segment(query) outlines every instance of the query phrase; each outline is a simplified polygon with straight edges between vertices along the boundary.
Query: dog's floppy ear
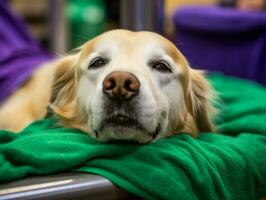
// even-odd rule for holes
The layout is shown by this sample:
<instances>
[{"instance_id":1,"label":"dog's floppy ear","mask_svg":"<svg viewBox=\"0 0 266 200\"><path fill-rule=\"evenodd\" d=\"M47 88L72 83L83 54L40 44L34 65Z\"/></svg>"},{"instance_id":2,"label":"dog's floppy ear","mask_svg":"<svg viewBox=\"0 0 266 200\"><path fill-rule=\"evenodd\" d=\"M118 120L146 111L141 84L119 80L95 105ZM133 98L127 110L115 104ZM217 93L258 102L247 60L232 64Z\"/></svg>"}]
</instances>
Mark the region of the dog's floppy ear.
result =
<instances>
[{"instance_id":1,"label":"dog's floppy ear","mask_svg":"<svg viewBox=\"0 0 266 200\"><path fill-rule=\"evenodd\" d=\"M75 103L76 92L78 75L76 66L77 64L77 60L75 55L70 55L72 56L67 56L64 58L58 61L55 65L56 68L54 74L52 87L52 91L50 101L50 109L52 109L54 113L61 117L62 118L66 119L70 119L74 117Z\"/></svg>"},{"instance_id":2,"label":"dog's floppy ear","mask_svg":"<svg viewBox=\"0 0 266 200\"><path fill-rule=\"evenodd\" d=\"M214 130L214 128L213 124L210 119L212 114L213 114L214 110L213 106L211 104L211 100L213 97L213 91L207 80L205 78L203 74L203 71L199 70L194 70L190 68L189 71L188 87L187 94L187 105L189 113L191 114L195 121L197 126L198 130L204 132L209 132Z\"/></svg>"}]
</instances>

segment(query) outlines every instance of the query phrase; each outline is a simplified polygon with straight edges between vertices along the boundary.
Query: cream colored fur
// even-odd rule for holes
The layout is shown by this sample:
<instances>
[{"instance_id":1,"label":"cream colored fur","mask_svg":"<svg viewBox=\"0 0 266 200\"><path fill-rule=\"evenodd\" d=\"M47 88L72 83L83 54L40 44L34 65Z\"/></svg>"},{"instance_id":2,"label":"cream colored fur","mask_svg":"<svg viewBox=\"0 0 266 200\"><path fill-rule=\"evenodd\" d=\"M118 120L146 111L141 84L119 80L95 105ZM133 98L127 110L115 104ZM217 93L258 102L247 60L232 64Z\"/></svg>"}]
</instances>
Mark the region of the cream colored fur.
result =
<instances>
[{"instance_id":1,"label":"cream colored fur","mask_svg":"<svg viewBox=\"0 0 266 200\"><path fill-rule=\"evenodd\" d=\"M0 108L0 127L13 131L18 131L33 121L42 118L46 115L46 109L48 105L63 126L78 128L88 133L102 141L107 141L120 139L136 141L142 143L150 142L156 139L183 132L196 136L199 131L213 131L213 126L211 119L212 107L210 102L212 91L208 82L204 77L201 71L191 69L183 55L171 42L155 33L147 32L134 32L123 30L116 30L107 32L84 44L76 55L66 56L54 63L50 63L40 68L33 74L32 78L9 98ZM116 71L123 71L133 73L141 83L140 93L134 99L135 110L144 130L138 130L127 128L116 132L116 127L107 128L101 127L105 112L105 99L102 89L102 82L107 75ZM161 59L168 63L173 73L162 73L153 69L149 65L149 61ZM98 69L87 69L91 60L97 56L108 57L109 62L104 66ZM154 139L151 134L160 125L159 135Z\"/></svg>"}]
</instances>

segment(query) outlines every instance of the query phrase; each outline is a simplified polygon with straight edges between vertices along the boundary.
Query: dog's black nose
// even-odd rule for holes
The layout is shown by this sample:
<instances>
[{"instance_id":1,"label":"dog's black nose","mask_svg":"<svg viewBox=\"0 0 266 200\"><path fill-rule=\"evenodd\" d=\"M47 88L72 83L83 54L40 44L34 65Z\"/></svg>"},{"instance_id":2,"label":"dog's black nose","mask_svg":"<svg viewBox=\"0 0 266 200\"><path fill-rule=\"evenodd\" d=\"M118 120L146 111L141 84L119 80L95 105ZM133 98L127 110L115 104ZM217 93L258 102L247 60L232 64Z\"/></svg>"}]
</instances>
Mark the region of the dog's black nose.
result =
<instances>
[{"instance_id":1,"label":"dog's black nose","mask_svg":"<svg viewBox=\"0 0 266 200\"><path fill-rule=\"evenodd\" d=\"M118 100L129 100L135 96L138 95L140 88L140 83L136 76L130 73L121 71L115 71L106 76L102 84L104 93L110 97L111 99Z\"/></svg>"}]
</instances>

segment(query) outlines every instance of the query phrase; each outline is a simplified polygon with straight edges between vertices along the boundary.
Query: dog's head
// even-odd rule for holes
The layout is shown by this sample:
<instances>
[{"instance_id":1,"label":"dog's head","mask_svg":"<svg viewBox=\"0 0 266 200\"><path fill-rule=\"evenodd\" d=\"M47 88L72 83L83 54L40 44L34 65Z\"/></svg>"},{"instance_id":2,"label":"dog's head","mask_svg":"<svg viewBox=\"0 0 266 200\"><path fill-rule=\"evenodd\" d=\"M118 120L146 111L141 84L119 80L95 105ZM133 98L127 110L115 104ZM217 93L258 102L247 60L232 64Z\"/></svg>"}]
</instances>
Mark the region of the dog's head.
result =
<instances>
[{"instance_id":1,"label":"dog's head","mask_svg":"<svg viewBox=\"0 0 266 200\"><path fill-rule=\"evenodd\" d=\"M131 140L144 143L176 133L186 132L194 136L200 131L212 131L212 125L209 116L211 106L209 101L210 91L208 84L200 71L192 70L184 57L172 43L158 34L147 32L134 32L121 30L107 32L84 44L81 48L80 52L75 55L68 56L59 61L55 74L51 100L51 107L64 125L80 129L89 133L94 137L102 141L119 140Z\"/></svg>"}]
</instances>

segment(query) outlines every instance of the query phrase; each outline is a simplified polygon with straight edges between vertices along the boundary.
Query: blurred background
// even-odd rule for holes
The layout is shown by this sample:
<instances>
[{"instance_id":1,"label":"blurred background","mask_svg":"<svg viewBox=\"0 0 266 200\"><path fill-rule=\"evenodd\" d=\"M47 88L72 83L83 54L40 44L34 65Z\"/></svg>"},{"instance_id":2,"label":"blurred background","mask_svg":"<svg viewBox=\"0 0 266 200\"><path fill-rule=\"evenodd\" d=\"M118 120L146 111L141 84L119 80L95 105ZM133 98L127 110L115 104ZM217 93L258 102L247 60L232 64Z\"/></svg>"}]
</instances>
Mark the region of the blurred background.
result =
<instances>
[{"instance_id":1,"label":"blurred background","mask_svg":"<svg viewBox=\"0 0 266 200\"><path fill-rule=\"evenodd\" d=\"M169 36L173 35L174 31L174 25L172 19L173 13L180 7L187 5L209 5L218 4L217 0L123 0L39 0L10 0L11 7L17 14L23 17L34 36L42 42L43 46L55 51L66 51L78 46L86 41L107 30L118 28L124 28L156 31Z\"/></svg>"},{"instance_id":2,"label":"blurred background","mask_svg":"<svg viewBox=\"0 0 266 200\"><path fill-rule=\"evenodd\" d=\"M10 0L12 9L25 20L31 32L42 42L43 46L52 50L66 51L76 47L88 40L103 32L111 29L122 28L137 30L145 30L156 31L167 36L172 36L174 33L174 26L172 16L177 8L187 5L212 5L218 3L217 0Z\"/></svg>"},{"instance_id":3,"label":"blurred background","mask_svg":"<svg viewBox=\"0 0 266 200\"><path fill-rule=\"evenodd\" d=\"M209 71L217 71L236 76L251 79L266 85L266 17L265 10L266 0L9 0L11 8L18 15L23 18L32 34L41 42L42 46L48 49L55 54L62 54L82 44L86 41L94 37L103 32L111 29L122 28L133 30L146 30L158 32L175 43L176 45L188 59L191 65L195 68L205 69Z\"/></svg>"}]
</instances>

